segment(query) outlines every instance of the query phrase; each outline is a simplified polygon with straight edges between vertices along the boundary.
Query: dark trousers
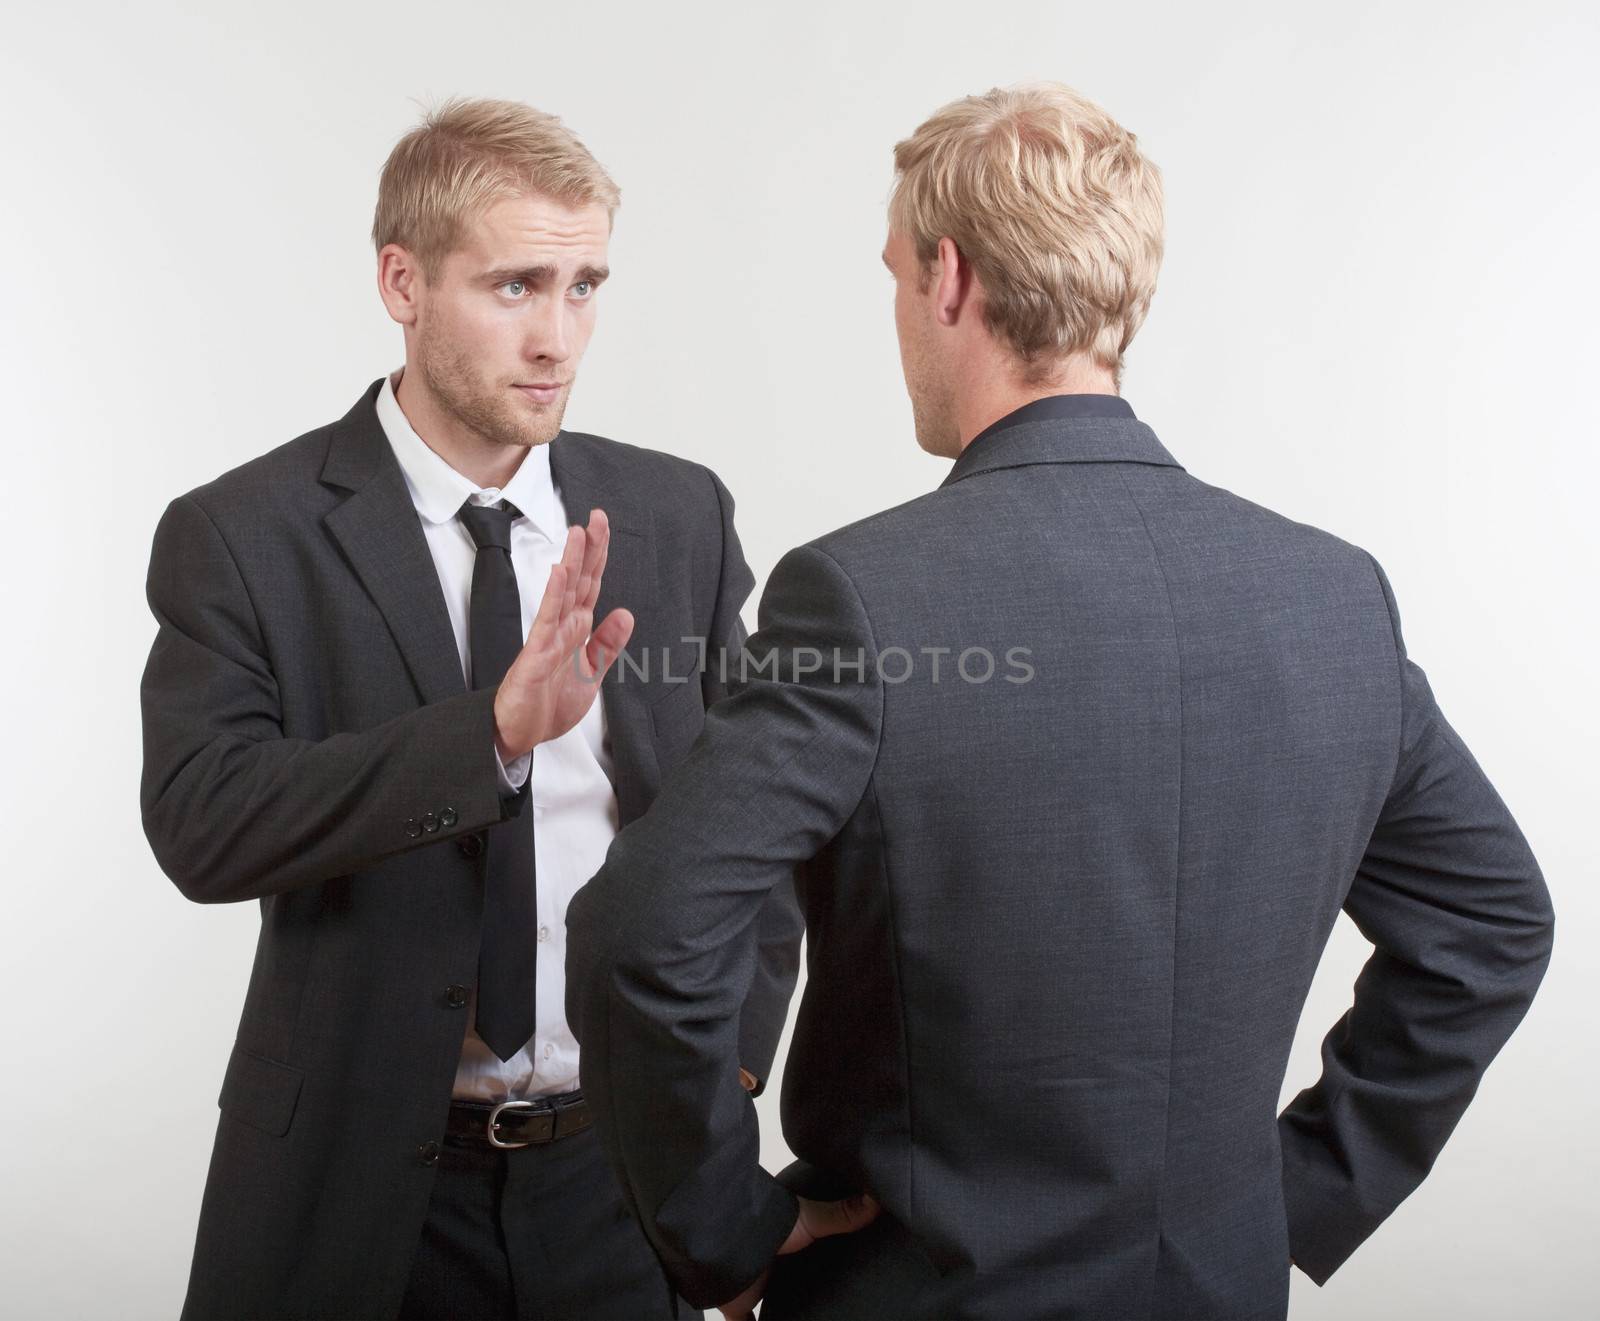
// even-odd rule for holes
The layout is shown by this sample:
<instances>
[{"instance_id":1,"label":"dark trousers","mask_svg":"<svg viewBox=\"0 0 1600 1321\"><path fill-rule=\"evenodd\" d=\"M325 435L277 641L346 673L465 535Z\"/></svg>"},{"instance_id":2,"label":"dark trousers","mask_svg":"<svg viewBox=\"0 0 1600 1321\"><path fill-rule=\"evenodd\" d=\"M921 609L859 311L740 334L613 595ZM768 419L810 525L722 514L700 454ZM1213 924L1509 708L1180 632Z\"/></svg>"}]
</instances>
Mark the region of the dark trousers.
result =
<instances>
[{"instance_id":1,"label":"dark trousers","mask_svg":"<svg viewBox=\"0 0 1600 1321\"><path fill-rule=\"evenodd\" d=\"M652 1318L699 1317L696 1311L675 1296L640 1227L625 1206L591 1128L558 1141L507 1150L446 1138L399 1321L647 1321Z\"/></svg>"}]
</instances>

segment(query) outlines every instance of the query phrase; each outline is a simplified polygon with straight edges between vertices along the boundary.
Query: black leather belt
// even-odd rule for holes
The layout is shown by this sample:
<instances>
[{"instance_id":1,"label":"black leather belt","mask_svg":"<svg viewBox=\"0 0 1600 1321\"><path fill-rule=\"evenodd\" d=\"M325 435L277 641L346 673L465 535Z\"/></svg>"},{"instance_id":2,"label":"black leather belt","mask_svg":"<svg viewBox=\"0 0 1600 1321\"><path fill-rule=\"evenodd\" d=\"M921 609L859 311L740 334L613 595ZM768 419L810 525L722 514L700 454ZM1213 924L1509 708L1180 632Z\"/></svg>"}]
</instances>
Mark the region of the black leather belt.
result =
<instances>
[{"instance_id":1,"label":"black leather belt","mask_svg":"<svg viewBox=\"0 0 1600 1321\"><path fill-rule=\"evenodd\" d=\"M554 1096L496 1103L452 1100L448 1116L446 1134L467 1141L502 1148L515 1148L558 1140L585 1131L591 1123L588 1105L579 1091Z\"/></svg>"}]
</instances>

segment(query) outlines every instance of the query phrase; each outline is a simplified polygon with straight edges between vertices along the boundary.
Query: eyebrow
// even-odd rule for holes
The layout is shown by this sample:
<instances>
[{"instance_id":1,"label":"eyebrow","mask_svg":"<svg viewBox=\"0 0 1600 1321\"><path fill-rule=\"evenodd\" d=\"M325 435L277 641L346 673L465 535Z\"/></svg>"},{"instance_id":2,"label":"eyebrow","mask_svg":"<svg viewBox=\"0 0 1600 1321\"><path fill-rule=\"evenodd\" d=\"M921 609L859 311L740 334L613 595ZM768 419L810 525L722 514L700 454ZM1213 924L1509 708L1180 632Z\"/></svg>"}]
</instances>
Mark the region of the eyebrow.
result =
<instances>
[{"instance_id":1,"label":"eyebrow","mask_svg":"<svg viewBox=\"0 0 1600 1321\"><path fill-rule=\"evenodd\" d=\"M560 273L554 265L547 264L538 266L514 268L510 267L496 268L484 273L481 278L487 283L497 285L514 280L519 280L533 284L541 284L554 279ZM599 284L609 277L609 267L586 265L577 272L577 280Z\"/></svg>"}]
</instances>

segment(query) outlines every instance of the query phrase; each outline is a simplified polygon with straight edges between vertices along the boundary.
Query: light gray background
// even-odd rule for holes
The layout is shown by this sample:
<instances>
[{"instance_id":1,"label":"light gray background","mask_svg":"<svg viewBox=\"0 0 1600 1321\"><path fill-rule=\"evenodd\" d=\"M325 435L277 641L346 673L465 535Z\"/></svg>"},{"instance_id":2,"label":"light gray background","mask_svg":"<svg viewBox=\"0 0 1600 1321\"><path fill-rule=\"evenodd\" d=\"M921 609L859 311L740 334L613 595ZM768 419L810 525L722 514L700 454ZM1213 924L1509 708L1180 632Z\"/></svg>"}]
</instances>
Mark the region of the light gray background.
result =
<instances>
[{"instance_id":1,"label":"light gray background","mask_svg":"<svg viewBox=\"0 0 1600 1321\"><path fill-rule=\"evenodd\" d=\"M1593 1314L1595 1290L1595 664L1595 176L1597 35L1592 5L973 5L440 5L395 0L381 5L81 6L8 18L0 70L5 144L3 342L6 757L5 1093L0 1307L16 1317L172 1317L182 1296L224 1067L251 963L257 908L189 905L153 865L137 819L138 676L154 627L142 597L150 534L168 498L343 411L402 351L377 298L367 234L379 165L424 98L458 93L514 96L563 115L624 189L600 321L567 422L711 463L736 493L740 534L760 578L789 545L936 486L946 467L916 450L896 355L889 280L878 262L892 143L949 98L1032 77L1058 77L1097 99L1134 131L1166 175L1169 250L1151 318L1132 350L1124 393L1191 472L1370 548L1393 579L1411 652L1528 833L1556 896L1557 953L1539 998L1425 1185L1322 1291L1295 1274L1295 1318L1562 1318ZM1284 1095L1314 1078L1316 1042L1345 1007L1364 943L1342 922L1309 1002ZM773 1085L760 1101L769 1167L784 1162Z\"/></svg>"}]
</instances>

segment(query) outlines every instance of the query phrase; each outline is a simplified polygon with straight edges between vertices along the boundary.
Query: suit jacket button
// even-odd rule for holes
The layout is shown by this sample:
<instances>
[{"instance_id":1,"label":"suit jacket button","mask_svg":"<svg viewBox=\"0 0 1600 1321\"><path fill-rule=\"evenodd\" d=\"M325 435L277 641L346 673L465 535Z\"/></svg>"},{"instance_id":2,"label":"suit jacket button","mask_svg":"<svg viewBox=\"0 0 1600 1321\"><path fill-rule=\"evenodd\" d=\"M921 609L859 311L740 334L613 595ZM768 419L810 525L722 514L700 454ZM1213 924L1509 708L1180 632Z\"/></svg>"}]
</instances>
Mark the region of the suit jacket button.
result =
<instances>
[{"instance_id":1,"label":"suit jacket button","mask_svg":"<svg viewBox=\"0 0 1600 1321\"><path fill-rule=\"evenodd\" d=\"M457 984L452 984L445 989L445 997L447 1005L452 1008L462 1008L467 1004L469 996L467 988Z\"/></svg>"},{"instance_id":2,"label":"suit jacket button","mask_svg":"<svg viewBox=\"0 0 1600 1321\"><path fill-rule=\"evenodd\" d=\"M438 1162L440 1155L440 1143L430 1140L420 1145L417 1150L418 1158L423 1165L432 1166Z\"/></svg>"},{"instance_id":3,"label":"suit jacket button","mask_svg":"<svg viewBox=\"0 0 1600 1321\"><path fill-rule=\"evenodd\" d=\"M440 822L438 817L432 812L427 812L421 819L421 826L423 830L428 833L436 833L440 827Z\"/></svg>"},{"instance_id":4,"label":"suit jacket button","mask_svg":"<svg viewBox=\"0 0 1600 1321\"><path fill-rule=\"evenodd\" d=\"M484 846L482 837L476 833L461 836L457 841L457 847L462 856L469 859L475 859L483 854Z\"/></svg>"},{"instance_id":5,"label":"suit jacket button","mask_svg":"<svg viewBox=\"0 0 1600 1321\"><path fill-rule=\"evenodd\" d=\"M458 821L458 815L455 809L451 807L446 807L440 814L439 819L442 826L447 829L456 825Z\"/></svg>"},{"instance_id":6,"label":"suit jacket button","mask_svg":"<svg viewBox=\"0 0 1600 1321\"><path fill-rule=\"evenodd\" d=\"M406 834L410 837L414 838L418 836L422 833L422 827L417 818L413 817L407 819L405 824Z\"/></svg>"}]
</instances>

